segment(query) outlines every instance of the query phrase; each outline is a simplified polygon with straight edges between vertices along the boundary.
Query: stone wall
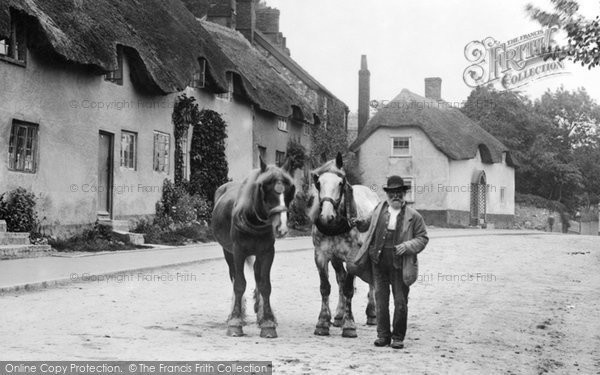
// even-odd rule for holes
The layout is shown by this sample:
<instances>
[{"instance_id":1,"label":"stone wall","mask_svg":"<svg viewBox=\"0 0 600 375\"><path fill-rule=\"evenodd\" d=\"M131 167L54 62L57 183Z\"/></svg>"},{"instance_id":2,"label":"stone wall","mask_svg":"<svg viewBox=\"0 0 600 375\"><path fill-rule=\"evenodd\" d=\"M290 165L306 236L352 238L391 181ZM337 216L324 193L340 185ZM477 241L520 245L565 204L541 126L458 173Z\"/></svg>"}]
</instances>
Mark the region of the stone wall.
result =
<instances>
[{"instance_id":1,"label":"stone wall","mask_svg":"<svg viewBox=\"0 0 600 375\"><path fill-rule=\"evenodd\" d=\"M523 229L535 229L539 230L550 231L548 220L550 217L554 217L554 224L552 228L552 232L562 232L562 223L560 215L558 212L547 209L539 208L516 203L515 206L515 210L514 223L516 228Z\"/></svg>"}]
</instances>

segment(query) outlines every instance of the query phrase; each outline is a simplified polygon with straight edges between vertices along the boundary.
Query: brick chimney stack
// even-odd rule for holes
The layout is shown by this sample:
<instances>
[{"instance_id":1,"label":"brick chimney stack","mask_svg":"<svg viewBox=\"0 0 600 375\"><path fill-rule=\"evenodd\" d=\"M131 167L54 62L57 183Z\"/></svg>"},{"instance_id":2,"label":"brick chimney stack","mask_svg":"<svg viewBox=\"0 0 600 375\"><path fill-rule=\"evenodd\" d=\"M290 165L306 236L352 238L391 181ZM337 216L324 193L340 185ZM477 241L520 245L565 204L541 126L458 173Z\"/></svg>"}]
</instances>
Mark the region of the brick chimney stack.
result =
<instances>
[{"instance_id":1,"label":"brick chimney stack","mask_svg":"<svg viewBox=\"0 0 600 375\"><path fill-rule=\"evenodd\" d=\"M359 72L359 92L358 115L358 133L360 134L363 129L367 123L369 119L370 93L370 72L367 66L367 56L362 54L361 59L361 68Z\"/></svg>"},{"instance_id":2,"label":"brick chimney stack","mask_svg":"<svg viewBox=\"0 0 600 375\"><path fill-rule=\"evenodd\" d=\"M254 42L254 34L256 27L256 14L257 0L237 0L236 29L241 33L253 44Z\"/></svg>"},{"instance_id":3,"label":"brick chimney stack","mask_svg":"<svg viewBox=\"0 0 600 375\"><path fill-rule=\"evenodd\" d=\"M210 22L216 23L229 28L235 29L236 25L236 0L203 0L205 1L188 2L188 8L196 17L201 18L202 16L202 12L205 10L207 19Z\"/></svg>"},{"instance_id":4,"label":"brick chimney stack","mask_svg":"<svg viewBox=\"0 0 600 375\"><path fill-rule=\"evenodd\" d=\"M442 80L438 77L430 77L425 79L425 97L431 99L438 101L442 100L441 97L441 86Z\"/></svg>"}]
</instances>

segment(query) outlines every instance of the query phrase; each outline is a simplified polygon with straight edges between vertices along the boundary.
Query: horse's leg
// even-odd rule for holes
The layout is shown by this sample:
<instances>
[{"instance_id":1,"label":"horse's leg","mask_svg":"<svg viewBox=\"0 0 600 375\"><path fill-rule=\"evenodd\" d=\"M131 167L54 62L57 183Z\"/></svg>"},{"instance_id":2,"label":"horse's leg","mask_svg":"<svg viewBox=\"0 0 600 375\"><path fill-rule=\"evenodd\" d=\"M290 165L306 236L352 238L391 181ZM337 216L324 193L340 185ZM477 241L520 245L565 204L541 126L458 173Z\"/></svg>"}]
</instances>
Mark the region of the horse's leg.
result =
<instances>
[{"instance_id":1,"label":"horse's leg","mask_svg":"<svg viewBox=\"0 0 600 375\"><path fill-rule=\"evenodd\" d=\"M270 272L274 257L274 247L262 254L261 254L256 257L256 263L260 263L258 269L260 273L258 288L260 294L258 307L259 325L261 329L260 336L264 338L277 338L276 325L276 321L270 305L271 284L270 279Z\"/></svg>"},{"instance_id":2,"label":"horse's leg","mask_svg":"<svg viewBox=\"0 0 600 375\"><path fill-rule=\"evenodd\" d=\"M336 278L338 286L339 292L339 297L333 324L336 327L340 327L345 323L343 322L345 313L346 299L343 291L345 279L347 274L343 266L342 260L334 256L332 260L332 265L336 273Z\"/></svg>"},{"instance_id":3,"label":"horse's leg","mask_svg":"<svg viewBox=\"0 0 600 375\"><path fill-rule=\"evenodd\" d=\"M331 313L329 307L329 297L331 289L328 272L329 261L325 255L321 252L319 248L315 248L315 262L319 273L320 281L320 291L322 299L322 304L318 320L314 334L316 335L325 336L329 335L329 329L331 322Z\"/></svg>"},{"instance_id":4,"label":"horse's leg","mask_svg":"<svg viewBox=\"0 0 600 375\"><path fill-rule=\"evenodd\" d=\"M235 269L234 284L234 302L232 311L228 320L228 335L236 337L243 336L243 315L242 298L246 288L246 282L244 274L244 265L246 256L242 252L237 245L234 244L233 253L233 257Z\"/></svg>"},{"instance_id":5,"label":"horse's leg","mask_svg":"<svg viewBox=\"0 0 600 375\"><path fill-rule=\"evenodd\" d=\"M223 249L224 256L228 266L230 279L232 283L233 283L235 275L235 267L233 257L233 253L229 252L224 248Z\"/></svg>"},{"instance_id":6,"label":"horse's leg","mask_svg":"<svg viewBox=\"0 0 600 375\"><path fill-rule=\"evenodd\" d=\"M367 325L376 325L377 323L376 316L375 297L374 299L375 293L375 292L373 284L369 284L368 301L367 307L366 309L367 321Z\"/></svg>"},{"instance_id":7,"label":"horse's leg","mask_svg":"<svg viewBox=\"0 0 600 375\"><path fill-rule=\"evenodd\" d=\"M254 311L257 315L257 324L263 319L262 315L263 311L259 309L260 303L260 298L259 287L261 280L261 272L260 267L261 263L259 257L256 257L253 268L254 268L255 283L254 296Z\"/></svg>"},{"instance_id":8,"label":"horse's leg","mask_svg":"<svg viewBox=\"0 0 600 375\"><path fill-rule=\"evenodd\" d=\"M342 336L352 338L357 337L356 327L352 311L352 301L354 293L354 282L355 276L346 272L344 283L343 286L343 291L345 299L345 307L343 323L342 330Z\"/></svg>"}]
</instances>

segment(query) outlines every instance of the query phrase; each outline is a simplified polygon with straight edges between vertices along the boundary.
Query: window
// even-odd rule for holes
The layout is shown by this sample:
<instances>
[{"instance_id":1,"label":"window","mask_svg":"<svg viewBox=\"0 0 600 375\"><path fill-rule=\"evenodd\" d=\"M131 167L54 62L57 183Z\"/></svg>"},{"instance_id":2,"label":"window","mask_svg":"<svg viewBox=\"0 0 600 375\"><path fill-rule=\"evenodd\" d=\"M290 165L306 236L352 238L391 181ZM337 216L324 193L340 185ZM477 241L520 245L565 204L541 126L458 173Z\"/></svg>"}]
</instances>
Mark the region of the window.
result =
<instances>
[{"instance_id":1,"label":"window","mask_svg":"<svg viewBox=\"0 0 600 375\"><path fill-rule=\"evenodd\" d=\"M121 49L117 49L117 63L118 65L116 70L108 72L105 76L105 80L112 82L119 85L123 85L123 55Z\"/></svg>"},{"instance_id":2,"label":"window","mask_svg":"<svg viewBox=\"0 0 600 375\"><path fill-rule=\"evenodd\" d=\"M277 128L281 131L287 132L288 130L288 123L287 119L280 117L279 117L277 121Z\"/></svg>"},{"instance_id":3,"label":"window","mask_svg":"<svg viewBox=\"0 0 600 375\"><path fill-rule=\"evenodd\" d=\"M0 57L10 60L22 63L26 63L26 41L24 28L21 22L11 20L10 38L0 39Z\"/></svg>"},{"instance_id":4,"label":"window","mask_svg":"<svg viewBox=\"0 0 600 375\"><path fill-rule=\"evenodd\" d=\"M135 170L137 162L137 134L132 132L122 131L121 136L121 140L120 163L121 167Z\"/></svg>"},{"instance_id":5,"label":"window","mask_svg":"<svg viewBox=\"0 0 600 375\"><path fill-rule=\"evenodd\" d=\"M277 151L276 152L276 163L277 167L282 167L285 162L285 152Z\"/></svg>"},{"instance_id":6,"label":"window","mask_svg":"<svg viewBox=\"0 0 600 375\"><path fill-rule=\"evenodd\" d=\"M501 187L500 190L500 203L503 205L507 204L506 203L506 187Z\"/></svg>"},{"instance_id":7,"label":"window","mask_svg":"<svg viewBox=\"0 0 600 375\"><path fill-rule=\"evenodd\" d=\"M38 125L30 123L14 120L12 125L9 143L9 170L31 173L35 173L37 165L37 145Z\"/></svg>"},{"instance_id":8,"label":"window","mask_svg":"<svg viewBox=\"0 0 600 375\"><path fill-rule=\"evenodd\" d=\"M154 171L160 172L169 173L169 142L170 138L168 134L163 133L154 131Z\"/></svg>"},{"instance_id":9,"label":"window","mask_svg":"<svg viewBox=\"0 0 600 375\"><path fill-rule=\"evenodd\" d=\"M305 124L304 127L304 135L309 136L310 136L311 133L310 132L311 128L310 130L310 126L309 124Z\"/></svg>"},{"instance_id":10,"label":"window","mask_svg":"<svg viewBox=\"0 0 600 375\"><path fill-rule=\"evenodd\" d=\"M200 65L199 67L193 75L192 80L189 85L190 87L197 88L204 88L206 84L206 60L204 59L200 59Z\"/></svg>"},{"instance_id":11,"label":"window","mask_svg":"<svg viewBox=\"0 0 600 375\"><path fill-rule=\"evenodd\" d=\"M408 177L403 179L404 181L404 185L411 188L409 189L411 190L407 190L405 196L405 201L408 202L415 202L415 191L414 193L415 187L414 182L414 178L410 177Z\"/></svg>"},{"instance_id":12,"label":"window","mask_svg":"<svg viewBox=\"0 0 600 375\"><path fill-rule=\"evenodd\" d=\"M228 72L227 75L227 79L228 91L227 93L217 94L217 98L228 101L232 101L233 97L234 86L233 81L233 74Z\"/></svg>"},{"instance_id":13,"label":"window","mask_svg":"<svg viewBox=\"0 0 600 375\"><path fill-rule=\"evenodd\" d=\"M408 137L392 137L392 147L391 156L410 156L410 138Z\"/></svg>"}]
</instances>

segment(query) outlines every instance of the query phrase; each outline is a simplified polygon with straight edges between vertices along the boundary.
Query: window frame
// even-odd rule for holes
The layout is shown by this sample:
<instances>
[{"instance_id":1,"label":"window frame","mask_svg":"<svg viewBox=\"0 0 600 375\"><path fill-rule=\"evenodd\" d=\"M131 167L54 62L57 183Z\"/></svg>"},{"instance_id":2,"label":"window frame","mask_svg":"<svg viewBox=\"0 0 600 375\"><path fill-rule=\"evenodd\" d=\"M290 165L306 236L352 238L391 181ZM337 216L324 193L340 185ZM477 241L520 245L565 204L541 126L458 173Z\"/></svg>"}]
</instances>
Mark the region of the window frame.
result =
<instances>
[{"instance_id":1,"label":"window frame","mask_svg":"<svg viewBox=\"0 0 600 375\"><path fill-rule=\"evenodd\" d=\"M234 83L233 77L233 73L231 72L227 72L226 75L228 90L226 93L218 93L216 94L216 98L221 100L230 102L233 101Z\"/></svg>"},{"instance_id":2,"label":"window frame","mask_svg":"<svg viewBox=\"0 0 600 375\"><path fill-rule=\"evenodd\" d=\"M104 76L106 82L107 81L122 86L123 84L124 71L123 70L123 53L121 48L117 48L117 69L112 71L107 72Z\"/></svg>"},{"instance_id":3,"label":"window frame","mask_svg":"<svg viewBox=\"0 0 600 375\"><path fill-rule=\"evenodd\" d=\"M161 173L169 174L170 170L170 134L164 132L158 131L154 131L153 134L154 138L153 157L153 171ZM167 146L162 150L164 153L164 155L159 155L158 152L160 152L160 147L161 143L159 143L160 137L167 140L163 143ZM163 158L162 169L161 168L160 158Z\"/></svg>"},{"instance_id":4,"label":"window frame","mask_svg":"<svg viewBox=\"0 0 600 375\"><path fill-rule=\"evenodd\" d=\"M27 39L26 30L23 23L11 17L10 24L10 33L9 37L1 40L0 41L4 41L4 53L0 53L0 60L1 60L21 66L26 66L27 60Z\"/></svg>"},{"instance_id":5,"label":"window frame","mask_svg":"<svg viewBox=\"0 0 600 375\"><path fill-rule=\"evenodd\" d=\"M194 88L201 89L206 87L206 61L203 57L199 61L199 66L195 72L193 74L192 79L189 84L190 87Z\"/></svg>"},{"instance_id":6,"label":"window frame","mask_svg":"<svg viewBox=\"0 0 600 375\"><path fill-rule=\"evenodd\" d=\"M138 135L136 132L125 130L121 130L121 139L120 162L120 167L125 169L137 171L138 159L137 157L138 153ZM130 152L130 154L133 154L132 163L133 161L133 166L125 165L124 160L127 165L127 161L124 159L123 138L125 136L133 136L133 152Z\"/></svg>"},{"instance_id":7,"label":"window frame","mask_svg":"<svg viewBox=\"0 0 600 375\"><path fill-rule=\"evenodd\" d=\"M412 137L408 136L390 136L391 149L390 153L390 157L395 158L400 158L411 157L412 155ZM407 152L406 154L398 155L394 153L394 150L396 150L395 143L396 138L397 139L406 139L408 142Z\"/></svg>"},{"instance_id":8,"label":"window frame","mask_svg":"<svg viewBox=\"0 0 600 375\"><path fill-rule=\"evenodd\" d=\"M283 117L278 117L277 120L277 129L280 131L284 132L288 132L289 126L289 120Z\"/></svg>"},{"instance_id":9,"label":"window frame","mask_svg":"<svg viewBox=\"0 0 600 375\"><path fill-rule=\"evenodd\" d=\"M33 174L37 173L38 168L39 146L39 124L13 119L11 130L9 137L8 156L8 169L13 172L16 172ZM23 162L23 166L19 169L18 166L17 155L23 155L23 151L26 154L30 128L32 131L32 137L30 150L31 152L31 162L32 168L29 170L26 169L26 162ZM19 139L18 130L20 128L25 128L25 138L23 142L24 148L21 152L17 152L18 148L18 137Z\"/></svg>"},{"instance_id":10,"label":"window frame","mask_svg":"<svg viewBox=\"0 0 600 375\"><path fill-rule=\"evenodd\" d=\"M285 159L286 153L278 150L276 150L275 159L275 163L277 167L282 167L285 162Z\"/></svg>"}]
</instances>

